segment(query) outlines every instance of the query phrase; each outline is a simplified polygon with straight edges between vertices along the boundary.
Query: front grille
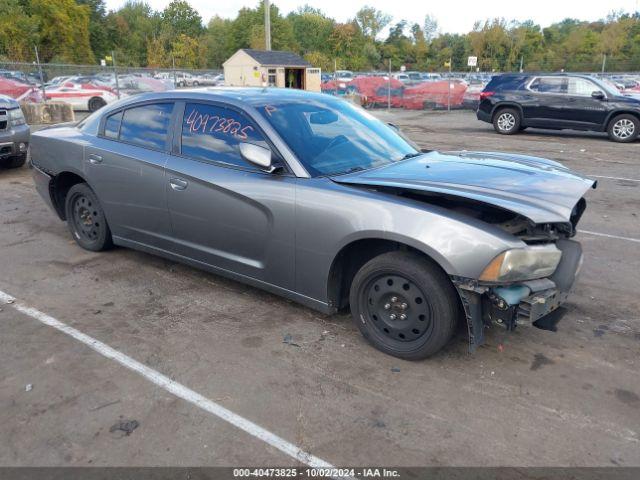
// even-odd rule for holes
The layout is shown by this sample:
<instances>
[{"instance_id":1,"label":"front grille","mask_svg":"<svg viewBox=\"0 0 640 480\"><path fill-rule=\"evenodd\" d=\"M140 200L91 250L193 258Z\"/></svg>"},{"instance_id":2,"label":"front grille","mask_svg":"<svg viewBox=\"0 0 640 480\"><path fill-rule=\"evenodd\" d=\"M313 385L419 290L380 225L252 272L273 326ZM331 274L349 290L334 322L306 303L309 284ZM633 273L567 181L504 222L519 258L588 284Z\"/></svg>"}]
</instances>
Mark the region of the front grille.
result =
<instances>
[{"instance_id":1,"label":"front grille","mask_svg":"<svg viewBox=\"0 0 640 480\"><path fill-rule=\"evenodd\" d=\"M8 126L8 115L7 110L0 110L0 130L6 130Z\"/></svg>"},{"instance_id":2,"label":"front grille","mask_svg":"<svg viewBox=\"0 0 640 480\"><path fill-rule=\"evenodd\" d=\"M12 150L11 146L2 146L4 147L0 147L0 155L9 154L13 151Z\"/></svg>"}]
</instances>

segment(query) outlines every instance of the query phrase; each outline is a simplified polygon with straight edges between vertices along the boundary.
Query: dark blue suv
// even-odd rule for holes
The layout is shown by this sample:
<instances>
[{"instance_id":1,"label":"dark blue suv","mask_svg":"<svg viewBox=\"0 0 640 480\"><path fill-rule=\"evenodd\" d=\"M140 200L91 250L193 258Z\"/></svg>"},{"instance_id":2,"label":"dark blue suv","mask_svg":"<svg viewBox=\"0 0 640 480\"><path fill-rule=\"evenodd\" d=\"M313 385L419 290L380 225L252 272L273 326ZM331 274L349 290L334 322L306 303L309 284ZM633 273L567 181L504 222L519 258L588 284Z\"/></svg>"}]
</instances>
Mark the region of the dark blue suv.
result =
<instances>
[{"instance_id":1,"label":"dark blue suv","mask_svg":"<svg viewBox=\"0 0 640 480\"><path fill-rule=\"evenodd\" d=\"M640 99L623 95L613 87L598 79L585 75L563 74L521 74L506 74L493 77L481 93L477 114L478 119L493 124L496 131L501 134L513 134L528 127L560 130L565 129L585 130L607 132L611 140L619 142L633 142L640 132Z\"/></svg>"}]
</instances>

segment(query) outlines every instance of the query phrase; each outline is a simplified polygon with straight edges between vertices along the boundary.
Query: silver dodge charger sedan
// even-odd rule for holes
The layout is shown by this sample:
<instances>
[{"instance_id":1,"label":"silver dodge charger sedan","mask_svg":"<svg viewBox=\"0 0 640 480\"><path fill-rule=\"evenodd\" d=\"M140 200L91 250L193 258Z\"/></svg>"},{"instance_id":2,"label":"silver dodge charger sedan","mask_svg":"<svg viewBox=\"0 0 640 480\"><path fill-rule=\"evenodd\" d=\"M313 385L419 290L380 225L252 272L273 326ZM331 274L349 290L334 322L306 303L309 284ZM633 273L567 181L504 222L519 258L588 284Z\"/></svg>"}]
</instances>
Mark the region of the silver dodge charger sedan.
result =
<instances>
[{"instance_id":1,"label":"silver dodge charger sedan","mask_svg":"<svg viewBox=\"0 0 640 480\"><path fill-rule=\"evenodd\" d=\"M77 125L48 128L32 135L31 159L38 192L63 221L81 247L98 252L116 245L142 250L262 288L328 314L349 308L360 331L373 346L389 354L408 359L422 359L442 349L449 341L459 320L466 318L472 350L483 342L484 329L493 324L512 330L522 324L530 324L557 309L570 292L582 263L581 245L571 239L586 205L584 194L597 184L550 160L513 154L476 152L438 152L418 149L397 127L383 123L356 106L328 95L285 89L222 88L146 94L110 104Z\"/></svg>"}]
</instances>

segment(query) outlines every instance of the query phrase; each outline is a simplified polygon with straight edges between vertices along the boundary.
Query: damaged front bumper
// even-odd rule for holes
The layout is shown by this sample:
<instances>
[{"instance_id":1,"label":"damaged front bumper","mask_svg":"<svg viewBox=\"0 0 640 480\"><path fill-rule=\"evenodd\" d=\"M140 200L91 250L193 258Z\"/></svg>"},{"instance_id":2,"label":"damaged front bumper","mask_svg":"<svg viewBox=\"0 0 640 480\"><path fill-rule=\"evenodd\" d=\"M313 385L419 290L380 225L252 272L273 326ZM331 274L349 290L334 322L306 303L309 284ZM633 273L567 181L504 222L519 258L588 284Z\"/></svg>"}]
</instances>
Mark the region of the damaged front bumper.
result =
<instances>
[{"instance_id":1,"label":"damaged front bumper","mask_svg":"<svg viewBox=\"0 0 640 480\"><path fill-rule=\"evenodd\" d=\"M583 256L580 243L572 240L560 240L555 244L562 252L561 260L553 275L548 278L511 283L507 285L497 285L479 282L473 279L452 276L453 282L460 296L464 308L469 333L470 351L474 352L476 348L484 343L484 329L492 325L497 325L512 331L519 325L530 325L554 311L566 300L574 284L582 264Z\"/></svg>"}]
</instances>

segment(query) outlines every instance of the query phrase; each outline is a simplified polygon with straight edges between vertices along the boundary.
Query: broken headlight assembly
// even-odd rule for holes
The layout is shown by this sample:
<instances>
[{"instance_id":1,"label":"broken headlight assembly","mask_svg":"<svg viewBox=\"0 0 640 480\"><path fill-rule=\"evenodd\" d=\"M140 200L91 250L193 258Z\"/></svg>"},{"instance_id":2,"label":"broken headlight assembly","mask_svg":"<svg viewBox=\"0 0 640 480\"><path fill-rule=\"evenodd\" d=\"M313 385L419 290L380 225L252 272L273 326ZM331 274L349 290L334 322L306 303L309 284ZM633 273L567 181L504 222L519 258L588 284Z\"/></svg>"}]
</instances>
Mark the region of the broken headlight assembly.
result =
<instances>
[{"instance_id":1,"label":"broken headlight assembly","mask_svg":"<svg viewBox=\"0 0 640 480\"><path fill-rule=\"evenodd\" d=\"M495 257L484 270L479 279L480 281L491 282L510 282L532 280L547 277L554 273L560 261L562 253L554 244L549 244L545 245L539 245L529 246L523 249L514 249L508 250Z\"/></svg>"}]
</instances>

